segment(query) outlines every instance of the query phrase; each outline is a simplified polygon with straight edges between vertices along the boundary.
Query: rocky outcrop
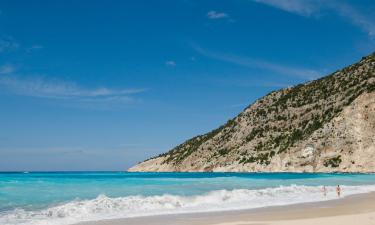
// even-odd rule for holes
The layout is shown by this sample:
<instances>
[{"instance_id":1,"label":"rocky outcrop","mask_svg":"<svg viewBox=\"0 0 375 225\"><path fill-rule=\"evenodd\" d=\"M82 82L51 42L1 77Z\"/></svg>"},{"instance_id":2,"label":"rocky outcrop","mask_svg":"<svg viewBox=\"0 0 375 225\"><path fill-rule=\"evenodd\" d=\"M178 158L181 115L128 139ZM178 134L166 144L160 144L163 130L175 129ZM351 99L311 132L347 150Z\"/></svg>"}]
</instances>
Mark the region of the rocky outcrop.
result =
<instances>
[{"instance_id":1,"label":"rocky outcrop","mask_svg":"<svg viewBox=\"0 0 375 225\"><path fill-rule=\"evenodd\" d=\"M293 87L273 92L253 103L236 117L230 120L224 125L206 134L195 137L176 147L168 152L147 160L129 169L129 171L202 171L269 172L375 172L375 54L371 54L357 63L323 78Z\"/></svg>"}]
</instances>

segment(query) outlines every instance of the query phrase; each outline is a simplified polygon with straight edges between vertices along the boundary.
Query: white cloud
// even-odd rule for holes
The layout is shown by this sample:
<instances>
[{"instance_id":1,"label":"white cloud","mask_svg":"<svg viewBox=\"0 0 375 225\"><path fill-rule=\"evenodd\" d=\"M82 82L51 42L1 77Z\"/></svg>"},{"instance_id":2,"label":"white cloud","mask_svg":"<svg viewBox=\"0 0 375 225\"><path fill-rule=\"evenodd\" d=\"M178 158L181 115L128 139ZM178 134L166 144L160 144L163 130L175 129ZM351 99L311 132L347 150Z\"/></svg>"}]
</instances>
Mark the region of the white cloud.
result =
<instances>
[{"instance_id":1,"label":"white cloud","mask_svg":"<svg viewBox=\"0 0 375 225\"><path fill-rule=\"evenodd\" d=\"M15 71L15 67L13 65L9 64L5 64L5 65L0 66L0 74L9 74Z\"/></svg>"},{"instance_id":2,"label":"white cloud","mask_svg":"<svg viewBox=\"0 0 375 225\"><path fill-rule=\"evenodd\" d=\"M207 17L210 19L220 19L227 18L230 16L227 14L222 12L212 11L214 10L210 11L207 13Z\"/></svg>"},{"instance_id":3,"label":"white cloud","mask_svg":"<svg viewBox=\"0 0 375 225\"><path fill-rule=\"evenodd\" d=\"M295 67L288 66L257 59L230 54L226 54L222 53L212 52L202 48L196 45L193 45L193 48L199 53L204 56L226 62L234 64L251 68L257 68L262 69L281 74L297 77L310 80L315 79L321 76L321 73L315 70L303 68Z\"/></svg>"},{"instance_id":4,"label":"white cloud","mask_svg":"<svg viewBox=\"0 0 375 225\"><path fill-rule=\"evenodd\" d=\"M305 1L299 0L252 0L256 2L264 4L292 13L307 17L320 14L323 11L330 11L335 13L366 32L371 36L375 36L375 14L370 14L359 10L343 1L335 1L303 0Z\"/></svg>"},{"instance_id":5,"label":"white cloud","mask_svg":"<svg viewBox=\"0 0 375 225\"><path fill-rule=\"evenodd\" d=\"M164 63L168 66L172 66L172 67L176 66L176 62L172 60L169 60Z\"/></svg>"},{"instance_id":6,"label":"white cloud","mask_svg":"<svg viewBox=\"0 0 375 225\"><path fill-rule=\"evenodd\" d=\"M130 102L135 99L131 96L134 94L140 93L145 91L145 89L112 89L104 87L98 88L87 88L81 87L74 83L57 80L48 80L38 77L24 79L14 76L0 76L0 85L1 89L6 90L18 95L30 96L34 97L67 100L75 100L83 102Z\"/></svg>"}]
</instances>

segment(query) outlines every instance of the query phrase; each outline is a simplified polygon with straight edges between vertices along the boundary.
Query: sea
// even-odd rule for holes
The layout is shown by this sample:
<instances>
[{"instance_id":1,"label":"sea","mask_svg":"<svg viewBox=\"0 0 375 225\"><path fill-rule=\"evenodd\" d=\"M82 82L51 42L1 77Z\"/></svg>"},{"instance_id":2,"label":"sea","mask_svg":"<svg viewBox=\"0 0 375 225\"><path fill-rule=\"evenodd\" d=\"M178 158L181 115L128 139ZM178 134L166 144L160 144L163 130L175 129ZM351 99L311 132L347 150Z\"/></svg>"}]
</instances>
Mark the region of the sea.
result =
<instances>
[{"instance_id":1,"label":"sea","mask_svg":"<svg viewBox=\"0 0 375 225\"><path fill-rule=\"evenodd\" d=\"M85 221L94 221L106 219L124 218L171 214L208 212L250 209L265 207L332 200L338 198L335 189L338 184L342 188L342 198L351 195L371 192L375 191L375 174L339 174L309 173L138 173L116 172L6 172L0 174L0 225L63 225L74 224ZM324 185L328 191L325 196L322 190Z\"/></svg>"}]
</instances>

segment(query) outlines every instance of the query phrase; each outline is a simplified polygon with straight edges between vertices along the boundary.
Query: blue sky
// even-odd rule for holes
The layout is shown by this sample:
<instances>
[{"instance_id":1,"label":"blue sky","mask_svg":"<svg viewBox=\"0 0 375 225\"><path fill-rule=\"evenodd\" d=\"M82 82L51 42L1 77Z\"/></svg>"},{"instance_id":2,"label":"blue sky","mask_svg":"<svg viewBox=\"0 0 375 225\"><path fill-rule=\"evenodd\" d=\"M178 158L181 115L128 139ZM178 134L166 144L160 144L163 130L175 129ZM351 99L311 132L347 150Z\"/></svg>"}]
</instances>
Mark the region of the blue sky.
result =
<instances>
[{"instance_id":1,"label":"blue sky","mask_svg":"<svg viewBox=\"0 0 375 225\"><path fill-rule=\"evenodd\" d=\"M271 91L320 77L355 62L375 50L375 2L370 0L353 1L241 0L226 1L219 0L101 1L37 1L1 0L0 8L0 170L123 170L135 163L151 156L165 151L191 137L214 129L243 110L247 105Z\"/></svg>"}]
</instances>

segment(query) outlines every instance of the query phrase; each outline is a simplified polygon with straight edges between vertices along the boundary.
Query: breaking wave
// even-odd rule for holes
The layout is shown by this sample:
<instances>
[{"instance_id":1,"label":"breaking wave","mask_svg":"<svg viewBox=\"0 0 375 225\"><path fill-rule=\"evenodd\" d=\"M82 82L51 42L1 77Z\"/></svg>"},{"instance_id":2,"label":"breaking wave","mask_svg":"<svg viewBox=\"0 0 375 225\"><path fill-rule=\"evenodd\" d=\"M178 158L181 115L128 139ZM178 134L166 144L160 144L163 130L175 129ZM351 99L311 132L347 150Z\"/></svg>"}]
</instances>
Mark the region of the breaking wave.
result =
<instances>
[{"instance_id":1,"label":"breaking wave","mask_svg":"<svg viewBox=\"0 0 375 225\"><path fill-rule=\"evenodd\" d=\"M334 186L327 187L328 192L327 196L323 196L321 187L293 185L290 186L282 186L275 188L269 188L254 190L245 189L223 190L212 191L202 195L191 196L171 195L145 196L132 196L113 198L101 195L94 199L88 200L76 200L63 204L37 211L27 211L22 209L18 209L0 214L0 224L7 225L63 225L72 224L84 221L92 221L105 219L124 218L168 214L188 213L248 209L272 206L276 206L308 202L315 202L336 199ZM375 191L375 185L365 185L363 186L342 186L344 197L350 195L370 192Z\"/></svg>"}]
</instances>

